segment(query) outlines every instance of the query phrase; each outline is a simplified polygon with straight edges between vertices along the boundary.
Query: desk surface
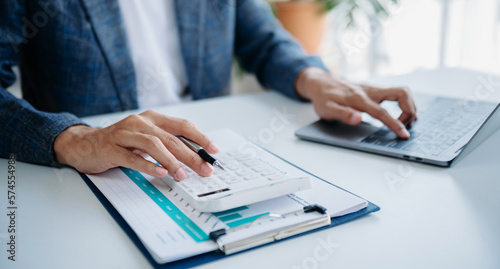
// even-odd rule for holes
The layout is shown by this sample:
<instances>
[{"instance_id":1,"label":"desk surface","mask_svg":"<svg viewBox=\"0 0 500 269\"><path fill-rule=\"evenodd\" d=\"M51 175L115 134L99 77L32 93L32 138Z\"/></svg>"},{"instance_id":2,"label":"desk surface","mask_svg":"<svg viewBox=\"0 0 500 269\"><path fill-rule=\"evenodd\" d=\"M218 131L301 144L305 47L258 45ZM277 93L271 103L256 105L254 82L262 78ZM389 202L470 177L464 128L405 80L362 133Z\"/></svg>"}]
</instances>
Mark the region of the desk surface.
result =
<instances>
[{"instance_id":1,"label":"desk surface","mask_svg":"<svg viewBox=\"0 0 500 269\"><path fill-rule=\"evenodd\" d=\"M269 268L500 268L500 181L498 159L500 132L496 133L456 166L451 168L440 168L298 140L294 135L295 130L318 119L310 104L294 102L275 93L263 93L219 98L156 109L160 112L192 120L203 130L230 128L316 175L365 198L381 206L381 211L337 227L268 246L202 266L206 268L262 267ZM9 262L6 257L6 213L0 216L0 268L147 268L151 266L76 173L70 169L56 169L17 162L16 166L18 214L16 224L18 228L17 262ZM499 78L493 78L470 71L454 69L441 69L388 78L374 79L370 81L382 85L409 85L414 91L492 100L500 100ZM0 158L0 187L2 212L6 212L6 193L7 161ZM96 126L104 126L124 117L124 113L88 118L87 122ZM214 111L210 116L199 111ZM489 89L481 85L493 83Z\"/></svg>"}]
</instances>

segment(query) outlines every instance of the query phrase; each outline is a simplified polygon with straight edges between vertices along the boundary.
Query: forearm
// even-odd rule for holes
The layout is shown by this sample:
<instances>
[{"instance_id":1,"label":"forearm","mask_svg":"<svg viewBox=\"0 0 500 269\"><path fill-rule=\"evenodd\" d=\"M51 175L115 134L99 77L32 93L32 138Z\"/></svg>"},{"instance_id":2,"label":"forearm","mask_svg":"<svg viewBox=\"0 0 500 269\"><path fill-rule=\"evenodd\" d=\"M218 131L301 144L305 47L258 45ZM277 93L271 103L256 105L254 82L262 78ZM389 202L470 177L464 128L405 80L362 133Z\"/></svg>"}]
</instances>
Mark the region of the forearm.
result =
<instances>
[{"instance_id":1,"label":"forearm","mask_svg":"<svg viewBox=\"0 0 500 269\"><path fill-rule=\"evenodd\" d=\"M39 111L35 109L28 103L24 100L14 97L4 89L0 89L0 130L2 130L2 138L0 142L0 157L6 157L10 154L16 154L18 160L26 162L47 165L58 165L53 147L56 137L70 126L83 123L80 119L73 115L68 113L48 113Z\"/></svg>"},{"instance_id":2,"label":"forearm","mask_svg":"<svg viewBox=\"0 0 500 269\"><path fill-rule=\"evenodd\" d=\"M313 56L307 56L305 52L295 40L281 26L274 17L266 3L253 0L245 0L237 8L236 29L235 52L243 66L246 70L256 75L260 83L265 87L277 90L293 98L300 99L295 90L295 86L296 80L300 72L306 68L315 67L319 69L327 70L319 57Z\"/></svg>"}]
</instances>

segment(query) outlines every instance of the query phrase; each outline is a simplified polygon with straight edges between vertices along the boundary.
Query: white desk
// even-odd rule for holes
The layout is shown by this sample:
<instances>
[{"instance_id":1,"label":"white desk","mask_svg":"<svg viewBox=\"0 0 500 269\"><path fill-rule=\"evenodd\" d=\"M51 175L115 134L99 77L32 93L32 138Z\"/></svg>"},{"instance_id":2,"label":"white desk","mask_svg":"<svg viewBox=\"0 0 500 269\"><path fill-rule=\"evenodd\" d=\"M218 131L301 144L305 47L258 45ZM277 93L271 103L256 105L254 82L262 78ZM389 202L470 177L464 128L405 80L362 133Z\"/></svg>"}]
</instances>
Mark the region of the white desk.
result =
<instances>
[{"instance_id":1,"label":"white desk","mask_svg":"<svg viewBox=\"0 0 500 269\"><path fill-rule=\"evenodd\" d=\"M287 99L276 93L260 93L215 99L156 109L162 113L191 119L203 130L230 128L263 145L272 151L307 170L381 206L381 211L334 228L261 248L202 266L204 268L433 268L500 268L500 203L499 132L493 135L457 166L450 168L441 168L301 141L294 137L294 130L317 119L310 104L300 103ZM150 265L77 174L68 168L60 170L17 162L18 225L17 262L13 263L6 260L6 217L4 212L0 218L0 268L149 268ZM401 84L411 86L414 91L433 92L458 96L473 96L481 75L473 72L451 69L444 69L431 72L419 72L405 76L372 80L381 85ZM6 207L6 159L0 159L0 203L3 213ZM102 126L112 123L126 114L88 118L89 123ZM295 118L283 126L276 123L278 110L293 114ZM497 85L491 97L500 101L500 78L495 78ZM199 111L213 111L210 116Z\"/></svg>"}]
</instances>

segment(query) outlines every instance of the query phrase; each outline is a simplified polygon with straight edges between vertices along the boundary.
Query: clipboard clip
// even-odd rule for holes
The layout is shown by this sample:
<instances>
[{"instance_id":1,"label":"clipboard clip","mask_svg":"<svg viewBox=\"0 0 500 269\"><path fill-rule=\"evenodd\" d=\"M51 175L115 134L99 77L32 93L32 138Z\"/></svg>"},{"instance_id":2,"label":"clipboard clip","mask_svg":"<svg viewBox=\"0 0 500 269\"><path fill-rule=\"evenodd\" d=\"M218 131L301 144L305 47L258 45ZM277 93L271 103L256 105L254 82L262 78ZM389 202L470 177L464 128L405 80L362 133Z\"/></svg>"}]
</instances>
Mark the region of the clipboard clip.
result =
<instances>
[{"instance_id":1,"label":"clipboard clip","mask_svg":"<svg viewBox=\"0 0 500 269\"><path fill-rule=\"evenodd\" d=\"M261 245L286 238L298 234L331 224L331 219L325 207L315 204L304 206L302 210L298 210L284 214L275 214L271 213L267 215L262 216L248 224L228 229L221 229L210 232L209 238L214 241L219 245L219 249L226 254L230 254L252 248ZM301 213L313 213L318 212L321 216L306 221L302 221L264 232L255 234L243 239L233 241L229 240L230 241L223 240L228 236L242 230L252 228L255 224L260 223L265 219L274 218L284 218Z\"/></svg>"}]
</instances>

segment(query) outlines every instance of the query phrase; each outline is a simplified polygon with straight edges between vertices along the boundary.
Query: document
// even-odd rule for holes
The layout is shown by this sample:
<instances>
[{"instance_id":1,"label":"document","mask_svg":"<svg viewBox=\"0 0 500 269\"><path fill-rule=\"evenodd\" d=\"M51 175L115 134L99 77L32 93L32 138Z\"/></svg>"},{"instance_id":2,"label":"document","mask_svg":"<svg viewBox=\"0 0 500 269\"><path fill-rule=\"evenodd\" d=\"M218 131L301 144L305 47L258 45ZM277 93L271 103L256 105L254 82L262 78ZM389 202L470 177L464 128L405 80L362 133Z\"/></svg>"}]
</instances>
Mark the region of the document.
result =
<instances>
[{"instance_id":1,"label":"document","mask_svg":"<svg viewBox=\"0 0 500 269\"><path fill-rule=\"evenodd\" d=\"M90 179L122 216L157 262L165 263L216 250L220 247L213 241L209 239L210 232L221 229L228 229L246 225L263 216L271 214L285 214L302 209L305 205L314 204L319 204L327 209L331 217L339 216L358 211L368 205L367 201L314 177L313 188L285 196L216 213L205 213L198 211L189 205L183 198L160 179L126 168L116 168L97 175L87 175ZM224 141L234 140L233 132L226 130L207 133L224 150ZM289 223L292 218L277 220L273 220L274 225L261 225L259 229L266 229ZM306 221L312 216L307 214L295 216ZM298 168L294 173L302 173L306 176L311 176Z\"/></svg>"}]
</instances>

